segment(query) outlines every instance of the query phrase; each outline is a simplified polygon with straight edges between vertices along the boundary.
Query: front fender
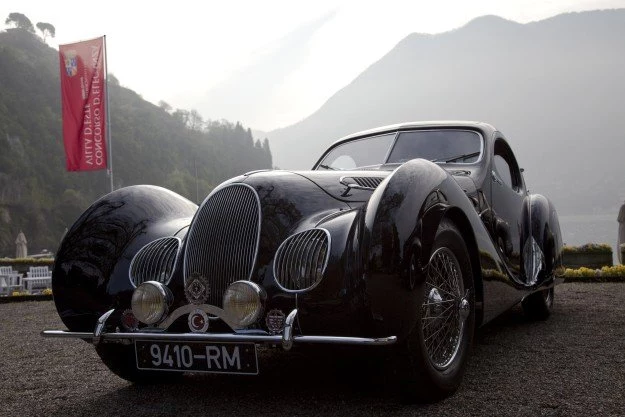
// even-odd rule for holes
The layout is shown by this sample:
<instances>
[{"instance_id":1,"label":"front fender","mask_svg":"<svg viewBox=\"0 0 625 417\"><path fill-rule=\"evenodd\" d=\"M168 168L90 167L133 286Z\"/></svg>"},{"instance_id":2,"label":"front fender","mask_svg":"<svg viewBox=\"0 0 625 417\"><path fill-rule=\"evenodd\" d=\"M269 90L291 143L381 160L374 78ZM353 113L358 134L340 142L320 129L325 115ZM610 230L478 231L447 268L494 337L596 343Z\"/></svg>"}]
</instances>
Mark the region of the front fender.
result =
<instances>
[{"instance_id":1,"label":"front fender","mask_svg":"<svg viewBox=\"0 0 625 417\"><path fill-rule=\"evenodd\" d=\"M58 249L52 276L52 286L56 307L62 320L70 331L92 331L99 316L111 308L129 305L133 287L128 274L130 262L140 248L157 238L183 234L197 208L194 203L171 191L155 186L140 185L120 189L102 197L84 212L66 234Z\"/></svg>"},{"instance_id":2,"label":"front fender","mask_svg":"<svg viewBox=\"0 0 625 417\"><path fill-rule=\"evenodd\" d=\"M415 291L416 284L424 278L424 268L427 264L434 235L440 221L446 210L450 209L449 196L451 196L462 212L475 211L466 195L450 175L438 165L422 159L416 159L402 165L383 181L373 194L366 208L364 232L366 289L376 334L391 334L403 337L412 329L419 314ZM408 273L411 262L416 263L417 277Z\"/></svg>"}]
</instances>

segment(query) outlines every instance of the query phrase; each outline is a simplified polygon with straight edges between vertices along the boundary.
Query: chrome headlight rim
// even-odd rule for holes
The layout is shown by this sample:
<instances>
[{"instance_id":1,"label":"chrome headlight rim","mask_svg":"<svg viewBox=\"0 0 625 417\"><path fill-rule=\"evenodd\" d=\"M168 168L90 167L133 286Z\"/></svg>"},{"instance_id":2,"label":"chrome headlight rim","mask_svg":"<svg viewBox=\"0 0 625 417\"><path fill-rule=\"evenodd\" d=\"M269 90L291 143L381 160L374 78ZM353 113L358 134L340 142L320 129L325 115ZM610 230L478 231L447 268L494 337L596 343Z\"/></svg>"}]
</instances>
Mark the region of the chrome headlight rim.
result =
<instances>
[{"instance_id":1,"label":"chrome headlight rim","mask_svg":"<svg viewBox=\"0 0 625 417\"><path fill-rule=\"evenodd\" d=\"M264 290L257 284L251 281L243 280L238 280L229 285L224 294L223 301L223 309L229 319L240 328L248 327L258 322L262 316L264 309L264 302L266 298ZM251 292L255 306L253 314L247 317L246 316L242 320L234 309L235 308L231 303L230 293L236 292L238 287L241 287L251 291Z\"/></svg>"},{"instance_id":2,"label":"chrome headlight rim","mask_svg":"<svg viewBox=\"0 0 625 417\"><path fill-rule=\"evenodd\" d=\"M170 289L163 283L156 281L146 281L137 286L132 295L131 306L132 313L139 322L149 325L156 325L166 319L174 298ZM146 294L151 297L156 297L151 300L147 300L148 303L159 302L158 309L150 311L144 311L144 305L140 303L147 302L143 299L138 299L142 294Z\"/></svg>"},{"instance_id":3,"label":"chrome headlight rim","mask_svg":"<svg viewBox=\"0 0 625 417\"><path fill-rule=\"evenodd\" d=\"M310 291L316 288L323 280L329 261L332 245L332 239L331 234L326 228L316 227L294 233L287 237L279 246L275 253L272 269L275 283L283 292L294 294L302 293ZM290 289L283 286L280 281L278 271L276 270L278 253L279 254L284 250L284 246L288 244L290 240L303 233L308 232L318 230L325 233L327 240L327 250L323 264L320 279L315 281L315 283L308 287L301 289Z\"/></svg>"}]
</instances>

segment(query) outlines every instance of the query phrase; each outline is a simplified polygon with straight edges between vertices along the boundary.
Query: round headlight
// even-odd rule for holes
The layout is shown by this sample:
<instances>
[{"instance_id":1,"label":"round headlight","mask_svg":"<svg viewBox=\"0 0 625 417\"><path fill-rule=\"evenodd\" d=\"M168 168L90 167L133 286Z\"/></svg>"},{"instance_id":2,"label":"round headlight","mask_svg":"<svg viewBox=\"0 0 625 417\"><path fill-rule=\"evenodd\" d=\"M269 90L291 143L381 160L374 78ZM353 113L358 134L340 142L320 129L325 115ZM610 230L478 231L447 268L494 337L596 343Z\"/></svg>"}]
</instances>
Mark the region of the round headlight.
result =
<instances>
[{"instance_id":1,"label":"round headlight","mask_svg":"<svg viewBox=\"0 0 625 417\"><path fill-rule=\"evenodd\" d=\"M257 284L249 281L236 281L229 286L224 295L223 305L225 311L239 326L243 327L248 326L256 321L262 313L261 290Z\"/></svg>"},{"instance_id":2,"label":"round headlight","mask_svg":"<svg viewBox=\"0 0 625 417\"><path fill-rule=\"evenodd\" d=\"M154 281L146 281L138 286L133 293L131 303L133 315L141 322L147 324L154 324L163 320L167 315L169 308L173 301L173 296L170 290L164 284Z\"/></svg>"}]
</instances>

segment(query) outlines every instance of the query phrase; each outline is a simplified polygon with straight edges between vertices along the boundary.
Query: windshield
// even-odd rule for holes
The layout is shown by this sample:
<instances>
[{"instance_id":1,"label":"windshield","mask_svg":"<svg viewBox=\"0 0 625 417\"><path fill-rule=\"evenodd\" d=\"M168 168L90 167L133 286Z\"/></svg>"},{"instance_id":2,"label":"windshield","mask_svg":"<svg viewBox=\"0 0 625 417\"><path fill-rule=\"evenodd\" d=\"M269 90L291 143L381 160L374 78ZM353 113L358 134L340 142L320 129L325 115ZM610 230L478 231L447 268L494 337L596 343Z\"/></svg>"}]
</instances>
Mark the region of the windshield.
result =
<instances>
[{"instance_id":1,"label":"windshield","mask_svg":"<svg viewBox=\"0 0 625 417\"><path fill-rule=\"evenodd\" d=\"M434 162L449 163L472 163L480 160L483 146L481 137L476 131L445 129L437 130L420 130L375 136L347 142L340 145L330 151L316 168L330 170L349 170L386 164L399 164L417 158L423 158Z\"/></svg>"}]
</instances>

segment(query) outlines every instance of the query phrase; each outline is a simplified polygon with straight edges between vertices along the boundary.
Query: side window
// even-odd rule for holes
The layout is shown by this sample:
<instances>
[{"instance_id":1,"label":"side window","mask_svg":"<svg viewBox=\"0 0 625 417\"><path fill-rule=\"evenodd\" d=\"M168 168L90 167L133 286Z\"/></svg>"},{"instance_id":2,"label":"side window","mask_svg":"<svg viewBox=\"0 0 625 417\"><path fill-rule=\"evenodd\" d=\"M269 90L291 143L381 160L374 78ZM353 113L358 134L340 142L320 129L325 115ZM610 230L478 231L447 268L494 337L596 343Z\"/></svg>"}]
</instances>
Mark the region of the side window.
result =
<instances>
[{"instance_id":1,"label":"side window","mask_svg":"<svg viewBox=\"0 0 625 417\"><path fill-rule=\"evenodd\" d=\"M493 161L494 169L499 177L505 184L516 192L523 192L523 183L520 170L511 149L503 139L498 139L495 143L494 156Z\"/></svg>"},{"instance_id":2,"label":"side window","mask_svg":"<svg viewBox=\"0 0 625 417\"><path fill-rule=\"evenodd\" d=\"M494 163L495 169L500 178L508 187L513 188L512 177L509 164L501 155L494 155Z\"/></svg>"}]
</instances>

